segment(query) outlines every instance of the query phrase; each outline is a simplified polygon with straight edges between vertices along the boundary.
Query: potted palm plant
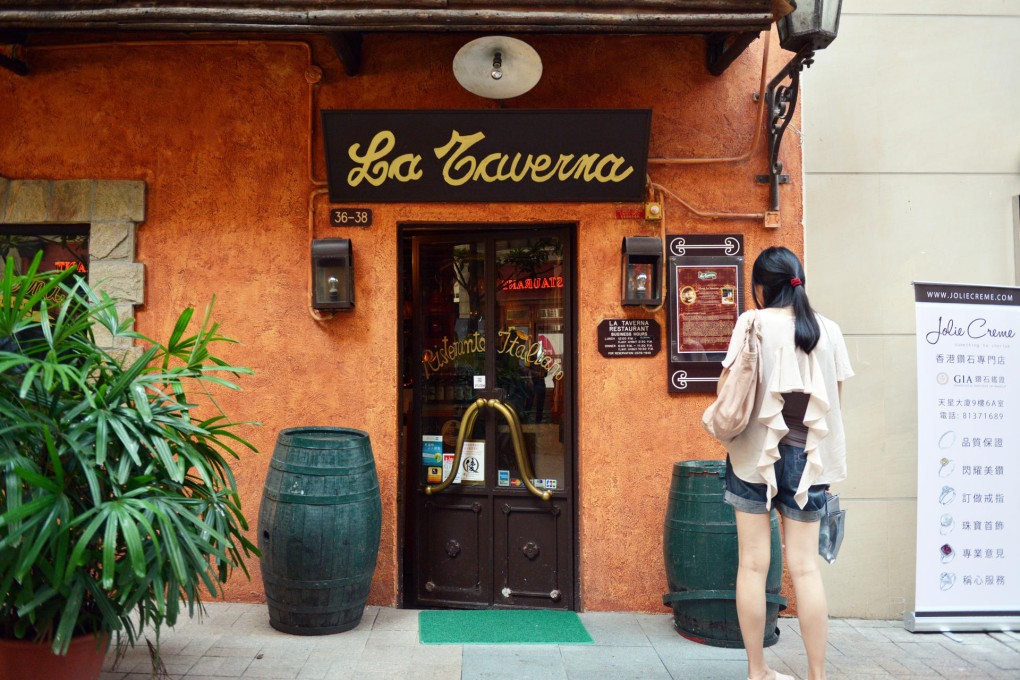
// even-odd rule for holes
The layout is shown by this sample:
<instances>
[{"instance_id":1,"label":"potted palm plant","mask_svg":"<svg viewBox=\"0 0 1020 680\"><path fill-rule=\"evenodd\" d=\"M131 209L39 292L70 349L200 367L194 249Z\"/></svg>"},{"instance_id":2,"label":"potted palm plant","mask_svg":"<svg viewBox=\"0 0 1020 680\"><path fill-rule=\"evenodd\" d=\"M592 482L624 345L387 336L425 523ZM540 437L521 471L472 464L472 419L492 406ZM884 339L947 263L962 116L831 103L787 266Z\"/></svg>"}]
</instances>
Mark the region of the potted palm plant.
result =
<instances>
[{"instance_id":1,"label":"potted palm plant","mask_svg":"<svg viewBox=\"0 0 1020 680\"><path fill-rule=\"evenodd\" d=\"M220 412L209 387L237 388L229 379L250 370L230 365L210 353L213 345L228 341L206 312L192 332L193 308L182 312L166 344L143 338L117 317L113 300L93 290L71 272L38 272L38 256L21 276L7 260L0 290L0 677L25 679L34 676L2 653L17 640L45 648L48 663L65 654L80 635L99 658L93 677L98 677L107 640L133 645L148 627L155 629L157 662L159 628L174 625L182 611L193 616L206 591L214 597L234 566L246 569L242 557L259 553L243 533L248 529L228 460L237 457L236 447L255 449L236 433L237 425ZM117 357L97 345L92 328L98 324L115 336L136 338L146 350L137 359ZM60 678L31 661L27 669L48 680Z\"/></svg>"}]
</instances>

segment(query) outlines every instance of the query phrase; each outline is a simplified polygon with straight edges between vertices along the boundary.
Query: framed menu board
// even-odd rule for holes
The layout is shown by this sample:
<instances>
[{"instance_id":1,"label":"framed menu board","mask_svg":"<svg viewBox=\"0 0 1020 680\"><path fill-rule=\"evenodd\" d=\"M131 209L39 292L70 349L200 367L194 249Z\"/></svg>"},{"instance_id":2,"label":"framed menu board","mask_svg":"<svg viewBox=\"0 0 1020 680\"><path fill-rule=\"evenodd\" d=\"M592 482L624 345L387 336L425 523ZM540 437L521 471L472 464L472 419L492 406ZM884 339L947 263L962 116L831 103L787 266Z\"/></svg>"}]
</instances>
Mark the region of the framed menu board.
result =
<instances>
[{"instance_id":1,"label":"framed menu board","mask_svg":"<svg viewBox=\"0 0 1020 680\"><path fill-rule=\"evenodd\" d=\"M732 330L744 307L743 236L738 234L696 234L667 236L668 265L666 271L669 289L668 313L669 337L669 392L713 392L722 368L721 363L727 351Z\"/></svg>"}]
</instances>

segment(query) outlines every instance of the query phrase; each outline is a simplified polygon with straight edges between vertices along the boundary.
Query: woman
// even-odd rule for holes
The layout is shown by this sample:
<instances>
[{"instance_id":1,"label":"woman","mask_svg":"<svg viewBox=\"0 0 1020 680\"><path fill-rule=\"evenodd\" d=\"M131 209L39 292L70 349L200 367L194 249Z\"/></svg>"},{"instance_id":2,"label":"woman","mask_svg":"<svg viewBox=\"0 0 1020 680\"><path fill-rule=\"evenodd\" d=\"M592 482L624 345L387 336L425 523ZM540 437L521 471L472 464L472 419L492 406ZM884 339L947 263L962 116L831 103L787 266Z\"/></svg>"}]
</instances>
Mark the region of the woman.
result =
<instances>
[{"instance_id":1,"label":"woman","mask_svg":"<svg viewBox=\"0 0 1020 680\"><path fill-rule=\"evenodd\" d=\"M752 273L753 295L757 310L746 312L738 319L723 366L732 364L745 336L747 324L757 318L761 332L762 374L750 423L742 433L724 444L728 452L724 500L735 508L739 555L736 594L738 618L747 655L749 680L793 680L769 668L764 658L763 643L766 612L765 590L770 558L770 508L775 507L782 516L786 560L794 585L801 632L808 658L808 680L824 680L828 614L818 557L819 523L825 507L825 489L846 477L845 444L841 413L841 381L853 375L844 339L836 323L812 311L804 286L805 276L799 259L787 248L771 247L762 252L754 263Z\"/></svg>"}]
</instances>

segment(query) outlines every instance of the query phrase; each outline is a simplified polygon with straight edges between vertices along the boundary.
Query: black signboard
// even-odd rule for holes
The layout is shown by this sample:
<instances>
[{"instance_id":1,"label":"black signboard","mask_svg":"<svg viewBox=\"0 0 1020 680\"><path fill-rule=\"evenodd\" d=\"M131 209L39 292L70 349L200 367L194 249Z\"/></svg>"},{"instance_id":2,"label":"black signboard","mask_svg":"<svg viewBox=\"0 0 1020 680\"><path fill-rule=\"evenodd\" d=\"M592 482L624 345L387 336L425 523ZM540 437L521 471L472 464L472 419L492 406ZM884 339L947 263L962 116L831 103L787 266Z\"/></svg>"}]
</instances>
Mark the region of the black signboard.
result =
<instances>
[{"instance_id":1,"label":"black signboard","mask_svg":"<svg viewBox=\"0 0 1020 680\"><path fill-rule=\"evenodd\" d=\"M330 202L614 202L643 201L651 117L651 110L591 110L367 111L323 110L322 116Z\"/></svg>"},{"instance_id":2,"label":"black signboard","mask_svg":"<svg viewBox=\"0 0 1020 680\"><path fill-rule=\"evenodd\" d=\"M607 358L630 357L649 357L657 355L661 348L661 329L658 321L651 319L605 319L598 325L598 345L600 353Z\"/></svg>"},{"instance_id":3,"label":"black signboard","mask_svg":"<svg viewBox=\"0 0 1020 680\"><path fill-rule=\"evenodd\" d=\"M666 272L669 293L667 311L669 345L668 370L670 392L714 392L735 322L744 308L743 234L685 234L667 236L668 265Z\"/></svg>"}]
</instances>

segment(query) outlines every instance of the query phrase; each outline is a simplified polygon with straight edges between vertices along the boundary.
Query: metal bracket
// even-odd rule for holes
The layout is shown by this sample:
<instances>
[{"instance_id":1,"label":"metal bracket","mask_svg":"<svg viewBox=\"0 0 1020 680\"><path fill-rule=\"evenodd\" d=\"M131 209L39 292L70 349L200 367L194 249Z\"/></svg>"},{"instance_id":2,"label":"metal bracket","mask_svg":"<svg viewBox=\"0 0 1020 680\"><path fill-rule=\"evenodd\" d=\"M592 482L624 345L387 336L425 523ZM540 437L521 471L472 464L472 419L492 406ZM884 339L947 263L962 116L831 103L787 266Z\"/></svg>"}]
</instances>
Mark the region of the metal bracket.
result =
<instances>
[{"instance_id":1,"label":"metal bracket","mask_svg":"<svg viewBox=\"0 0 1020 680\"><path fill-rule=\"evenodd\" d=\"M355 32L330 32L328 35L332 46L337 56L343 64L345 72L348 76L354 76L360 74L361 60L362 34Z\"/></svg>"},{"instance_id":2,"label":"metal bracket","mask_svg":"<svg viewBox=\"0 0 1020 680\"><path fill-rule=\"evenodd\" d=\"M759 174L755 176L755 182L759 184L769 184L772 180L772 176L768 174ZM780 174L777 178L778 184L786 184L791 182L791 177L787 174Z\"/></svg>"},{"instance_id":3,"label":"metal bracket","mask_svg":"<svg viewBox=\"0 0 1020 680\"><path fill-rule=\"evenodd\" d=\"M0 67L10 71L20 76L27 76L29 72L28 65L26 61L17 57L19 48L23 46L19 43L14 43L11 47L10 57L4 54L0 54Z\"/></svg>"},{"instance_id":4,"label":"metal bracket","mask_svg":"<svg viewBox=\"0 0 1020 680\"><path fill-rule=\"evenodd\" d=\"M707 37L706 52L706 65L709 72L715 76L721 75L746 49L751 43L759 37L760 33L747 32L735 34L728 34L721 37Z\"/></svg>"},{"instance_id":5,"label":"metal bracket","mask_svg":"<svg viewBox=\"0 0 1020 680\"><path fill-rule=\"evenodd\" d=\"M813 63L814 51L811 47L805 47L798 52L767 86L765 94L768 113L767 128L769 139L769 175L757 175L756 181L770 184L770 209L774 212L779 210L779 185L790 182L790 176L782 173L783 163L779 159L779 153L783 136L793 117L799 92L799 84L800 72ZM783 84L788 78L790 82L788 85Z\"/></svg>"},{"instance_id":6,"label":"metal bracket","mask_svg":"<svg viewBox=\"0 0 1020 680\"><path fill-rule=\"evenodd\" d=\"M479 397L487 399L496 399L501 401L505 399L505 388L487 388L483 389L476 389L474 392L476 397Z\"/></svg>"}]
</instances>

